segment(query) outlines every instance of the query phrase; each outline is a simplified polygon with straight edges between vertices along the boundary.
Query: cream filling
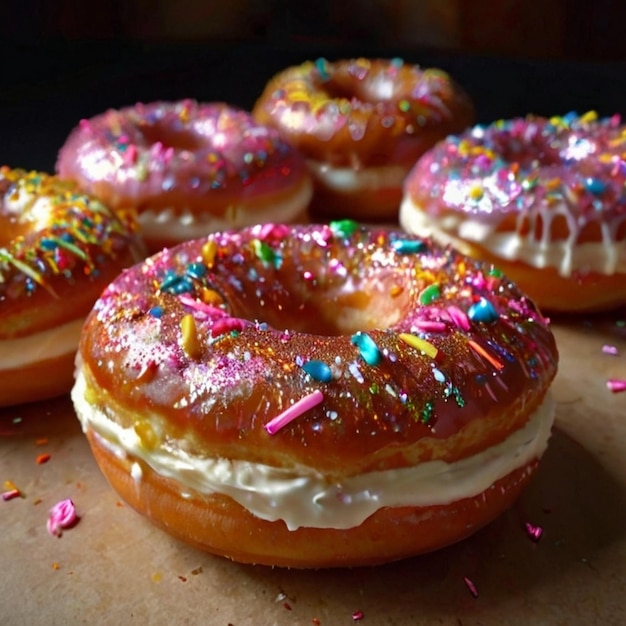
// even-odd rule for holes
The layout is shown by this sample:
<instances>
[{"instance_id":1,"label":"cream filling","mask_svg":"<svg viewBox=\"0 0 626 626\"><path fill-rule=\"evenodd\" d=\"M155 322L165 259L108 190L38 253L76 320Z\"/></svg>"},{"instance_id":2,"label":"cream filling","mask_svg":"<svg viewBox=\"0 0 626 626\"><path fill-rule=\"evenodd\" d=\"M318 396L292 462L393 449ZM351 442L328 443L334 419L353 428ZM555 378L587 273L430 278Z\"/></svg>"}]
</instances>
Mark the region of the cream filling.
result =
<instances>
[{"instance_id":1,"label":"cream filling","mask_svg":"<svg viewBox=\"0 0 626 626\"><path fill-rule=\"evenodd\" d=\"M406 195L400 206L399 220L402 227L408 232L423 236L431 236L443 245L451 245L466 255L470 248L463 241L476 243L497 257L512 261L521 261L535 268L555 268L561 276L569 277L575 272L596 272L602 274L626 273L626 244L615 240L607 225L603 225L603 241L596 243L576 243L577 229L570 227L570 236L567 240L550 241L547 236L538 241L532 235L523 237L514 232L507 233L495 232L496 222L485 223L462 214L433 218L424 211Z\"/></svg>"},{"instance_id":2,"label":"cream filling","mask_svg":"<svg viewBox=\"0 0 626 626\"><path fill-rule=\"evenodd\" d=\"M306 210L312 197L313 190L311 181L307 181L292 196L280 203L270 203L266 209L260 209L243 203L230 206L223 217L215 216L210 213L197 214L187 210L182 212L178 212L171 208L155 210L144 210L138 217L142 234L148 239L165 239L179 241L199 238L213 232L254 225L265 222L288 223L300 218Z\"/></svg>"},{"instance_id":3,"label":"cream filling","mask_svg":"<svg viewBox=\"0 0 626 626\"><path fill-rule=\"evenodd\" d=\"M407 173L407 169L401 166L388 165L375 167L368 167L361 169L356 169L343 167L333 167L321 162L309 160L308 165L312 175L317 180L326 188L337 192L344 193L367 190L372 191L389 188L401 188Z\"/></svg>"},{"instance_id":4,"label":"cream filling","mask_svg":"<svg viewBox=\"0 0 626 626\"><path fill-rule=\"evenodd\" d=\"M20 338L0 340L0 371L18 369L39 362L76 352L84 320L79 318L58 327Z\"/></svg>"},{"instance_id":5,"label":"cream filling","mask_svg":"<svg viewBox=\"0 0 626 626\"><path fill-rule=\"evenodd\" d=\"M226 494L257 517L270 521L283 520L290 530L305 527L347 529L357 526L379 509L387 507L444 505L465 498L476 496L513 471L540 457L546 449L554 417L554 404L549 394L525 425L502 442L482 452L456 462L430 461L411 467L367 473L349 477L338 483L329 483L322 473L310 467L280 468L244 461L193 456L167 442L157 449L147 450L133 428L124 428L108 417L103 410L85 400L86 383L83 373L79 371L72 393L73 402L84 431L91 431L119 458L133 457L144 462L158 474L181 483L183 497L191 497L187 490L208 494L217 493Z\"/></svg>"}]
</instances>

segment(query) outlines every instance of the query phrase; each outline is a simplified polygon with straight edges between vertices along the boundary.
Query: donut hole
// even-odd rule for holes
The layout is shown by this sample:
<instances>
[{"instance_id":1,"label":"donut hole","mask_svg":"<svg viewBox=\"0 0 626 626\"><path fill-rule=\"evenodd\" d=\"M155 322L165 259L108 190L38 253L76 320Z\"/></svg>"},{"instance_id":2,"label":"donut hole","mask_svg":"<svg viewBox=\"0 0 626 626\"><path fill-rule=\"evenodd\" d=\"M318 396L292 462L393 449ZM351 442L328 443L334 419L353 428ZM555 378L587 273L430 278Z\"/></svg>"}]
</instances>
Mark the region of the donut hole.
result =
<instances>
[{"instance_id":1,"label":"donut hole","mask_svg":"<svg viewBox=\"0 0 626 626\"><path fill-rule=\"evenodd\" d=\"M195 133L187 129L177 128L170 124L162 123L157 123L146 125L141 127L141 131L144 140L147 145L153 145L160 144L165 149L171 148L177 151L184 151L195 152L200 149L202 144Z\"/></svg>"}]
</instances>

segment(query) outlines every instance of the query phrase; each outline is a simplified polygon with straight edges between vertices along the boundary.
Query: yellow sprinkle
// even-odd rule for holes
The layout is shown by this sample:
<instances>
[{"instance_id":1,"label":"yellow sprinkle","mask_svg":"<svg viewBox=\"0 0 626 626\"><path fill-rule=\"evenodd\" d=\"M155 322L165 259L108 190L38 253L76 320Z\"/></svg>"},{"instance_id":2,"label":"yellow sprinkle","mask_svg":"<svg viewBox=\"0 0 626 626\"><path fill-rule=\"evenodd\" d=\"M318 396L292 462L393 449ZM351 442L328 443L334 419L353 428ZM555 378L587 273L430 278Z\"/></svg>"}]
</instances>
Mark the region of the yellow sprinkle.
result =
<instances>
[{"instance_id":1,"label":"yellow sprinkle","mask_svg":"<svg viewBox=\"0 0 626 626\"><path fill-rule=\"evenodd\" d=\"M223 304L223 299L220 293L212 289L208 288L203 288L201 291L200 296L203 303L211 305L216 306Z\"/></svg>"},{"instance_id":2,"label":"yellow sprinkle","mask_svg":"<svg viewBox=\"0 0 626 626\"><path fill-rule=\"evenodd\" d=\"M390 290L390 295L393 299L394 298L400 295L403 291L403 287L400 285L393 285Z\"/></svg>"},{"instance_id":3,"label":"yellow sprinkle","mask_svg":"<svg viewBox=\"0 0 626 626\"><path fill-rule=\"evenodd\" d=\"M156 583L160 583L162 580L163 576L161 572L154 572L151 576L151 578L152 582Z\"/></svg>"},{"instance_id":4,"label":"yellow sprinkle","mask_svg":"<svg viewBox=\"0 0 626 626\"><path fill-rule=\"evenodd\" d=\"M213 267L215 258L217 251L217 244L213 239L209 239L202 247L201 253L204 262L207 266L209 268Z\"/></svg>"},{"instance_id":5,"label":"yellow sprinkle","mask_svg":"<svg viewBox=\"0 0 626 626\"><path fill-rule=\"evenodd\" d=\"M198 338L196 323L192 314L186 314L182 319L180 324L182 333L182 348L189 358L194 359L198 358L201 354L202 350L201 344Z\"/></svg>"},{"instance_id":6,"label":"yellow sprinkle","mask_svg":"<svg viewBox=\"0 0 626 626\"><path fill-rule=\"evenodd\" d=\"M433 359L437 357L438 353L438 349L431 343L414 335L406 333L402 333L398 335L400 339L412 347L417 349Z\"/></svg>"},{"instance_id":7,"label":"yellow sprinkle","mask_svg":"<svg viewBox=\"0 0 626 626\"><path fill-rule=\"evenodd\" d=\"M587 112L580 117L580 122L583 123L587 123L595 121L599 118L596 111L591 110Z\"/></svg>"},{"instance_id":8,"label":"yellow sprinkle","mask_svg":"<svg viewBox=\"0 0 626 626\"><path fill-rule=\"evenodd\" d=\"M479 183L475 183L469 188L468 193L469 197L473 200L479 201L483 197L484 193L482 185Z\"/></svg>"}]
</instances>

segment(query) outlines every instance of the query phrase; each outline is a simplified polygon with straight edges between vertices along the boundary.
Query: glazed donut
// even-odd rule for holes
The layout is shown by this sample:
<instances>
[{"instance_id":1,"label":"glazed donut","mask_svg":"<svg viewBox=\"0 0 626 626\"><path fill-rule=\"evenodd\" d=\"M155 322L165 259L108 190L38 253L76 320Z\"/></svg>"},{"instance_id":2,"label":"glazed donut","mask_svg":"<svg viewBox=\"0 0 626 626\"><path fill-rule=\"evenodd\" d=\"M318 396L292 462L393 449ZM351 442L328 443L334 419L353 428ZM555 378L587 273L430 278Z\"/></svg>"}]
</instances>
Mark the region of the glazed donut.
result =
<instances>
[{"instance_id":1,"label":"glazed donut","mask_svg":"<svg viewBox=\"0 0 626 626\"><path fill-rule=\"evenodd\" d=\"M83 190L100 198L113 208L130 207L137 211L144 239L152 251L215 231L274 220L286 222L304 220L312 193L312 184L304 159L272 129L257 124L246 111L221 103L200 103L190 100L175 102L158 102L111 110L81 122L70 134L59 153L56 169L61 177L77 180Z\"/></svg>"},{"instance_id":2,"label":"glazed donut","mask_svg":"<svg viewBox=\"0 0 626 626\"><path fill-rule=\"evenodd\" d=\"M330 62L322 59L286 69L269 81L253 109L253 115L260 123L275 126L284 138L306 156L315 184L311 214L331 218L352 217L361 220L397 220L404 178L422 153L448 134L461 131L473 122L473 107L467 94L443 71L406 64L400 59L385 60L358 59Z\"/></svg>"},{"instance_id":3,"label":"glazed donut","mask_svg":"<svg viewBox=\"0 0 626 626\"><path fill-rule=\"evenodd\" d=\"M407 179L400 217L404 229L452 245L464 253L497 265L506 274L544 310L575 312L607 309L626 303L626 130L618 116L600 119L592 112L582 116L570 115L549 119L536 116L500 121L487 126L477 126L456 137L448 137L420 159Z\"/></svg>"},{"instance_id":4,"label":"glazed donut","mask_svg":"<svg viewBox=\"0 0 626 626\"><path fill-rule=\"evenodd\" d=\"M73 402L101 470L121 496L160 527L191 544L238 561L293 567L355 566L383 562L438 548L469 535L509 506L529 480L547 444L554 416L549 390L559 359L552 333L531 302L496 271L399 231L367 228L345 221L291 228L271 224L217 234L163 251L117 278L105 291L86 322L79 352Z\"/></svg>"},{"instance_id":5,"label":"glazed donut","mask_svg":"<svg viewBox=\"0 0 626 626\"><path fill-rule=\"evenodd\" d=\"M137 224L131 213L114 214L99 201L79 193L75 184L43 173L10 168L4 165L0 170L0 407L47 398L69 392L73 382L74 359L84 319L103 289L124 268L144 258L146 252L136 234Z\"/></svg>"}]
</instances>

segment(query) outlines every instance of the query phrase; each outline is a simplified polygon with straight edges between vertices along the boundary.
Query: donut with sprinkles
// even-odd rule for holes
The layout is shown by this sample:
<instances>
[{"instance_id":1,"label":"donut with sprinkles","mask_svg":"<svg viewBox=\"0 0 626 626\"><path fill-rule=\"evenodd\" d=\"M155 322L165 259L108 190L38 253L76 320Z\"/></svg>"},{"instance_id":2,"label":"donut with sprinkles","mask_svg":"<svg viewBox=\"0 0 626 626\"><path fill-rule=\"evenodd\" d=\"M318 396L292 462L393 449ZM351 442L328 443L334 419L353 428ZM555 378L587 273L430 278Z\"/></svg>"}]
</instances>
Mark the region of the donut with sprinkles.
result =
<instances>
[{"instance_id":1,"label":"donut with sprinkles","mask_svg":"<svg viewBox=\"0 0 626 626\"><path fill-rule=\"evenodd\" d=\"M450 133L462 131L474 121L473 103L464 90L444 71L406 63L401 59L378 59L356 58L331 62L321 59L286 68L270 80L253 108L253 116L261 123L273 126L307 158L315 186L314 195L310 209L312 214L328 219L353 218L361 220L396 221L402 194L402 182L419 156Z\"/></svg>"},{"instance_id":2,"label":"donut with sprinkles","mask_svg":"<svg viewBox=\"0 0 626 626\"><path fill-rule=\"evenodd\" d=\"M256 123L248 112L222 102L202 103L188 99L175 102L156 102L109 110L79 123L71 132L59 153L56 168L61 177L76 180L83 190L100 198L113 209L130 207L138 213L143 237L151 251L216 231L271 221L294 222L305 220L312 191L311 179L303 157L279 137L275 130Z\"/></svg>"},{"instance_id":3,"label":"donut with sprinkles","mask_svg":"<svg viewBox=\"0 0 626 626\"><path fill-rule=\"evenodd\" d=\"M528 116L477 126L459 135L446 138L420 159L407 179L400 215L401 224L409 232L432 237L455 247L466 254L495 264L504 272L543 309L558 312L579 312L611 309L626 303L626 129L618 115L600 119L593 111L581 116L574 114L551 118Z\"/></svg>"},{"instance_id":4,"label":"donut with sprinkles","mask_svg":"<svg viewBox=\"0 0 626 626\"><path fill-rule=\"evenodd\" d=\"M143 259L146 253L137 231L139 226L131 212L114 213L99 201L79 192L75 184L44 173L4 167L0 167L0 407L43 399L70 392L73 381L74 359L84 319L103 289L125 268Z\"/></svg>"},{"instance_id":5,"label":"donut with sprinkles","mask_svg":"<svg viewBox=\"0 0 626 626\"><path fill-rule=\"evenodd\" d=\"M553 335L534 305L491 265L480 264L422 238L383 228L367 228L349 220L324 225L290 226L271 224L215 234L160 252L117 278L103 293L86 322L78 357L73 402L100 468L121 497L158 526L195 546L238 561L303 568L374 564L433 550L469 535L508 508L532 476L547 445L554 417L549 389L557 368L558 356Z\"/></svg>"}]
</instances>

